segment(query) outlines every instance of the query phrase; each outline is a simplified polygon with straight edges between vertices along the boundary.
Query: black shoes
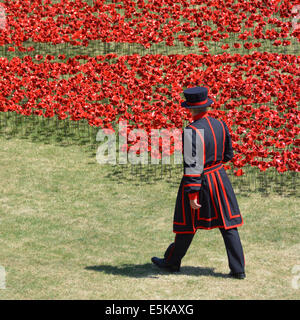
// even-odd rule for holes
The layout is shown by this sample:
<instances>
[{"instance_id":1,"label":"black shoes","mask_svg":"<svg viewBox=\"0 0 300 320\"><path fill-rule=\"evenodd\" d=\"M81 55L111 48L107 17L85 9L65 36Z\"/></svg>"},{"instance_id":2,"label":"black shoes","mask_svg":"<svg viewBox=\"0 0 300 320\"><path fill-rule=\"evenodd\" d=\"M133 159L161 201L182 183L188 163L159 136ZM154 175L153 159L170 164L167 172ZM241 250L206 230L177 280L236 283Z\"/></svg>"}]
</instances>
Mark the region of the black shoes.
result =
<instances>
[{"instance_id":1,"label":"black shoes","mask_svg":"<svg viewBox=\"0 0 300 320\"><path fill-rule=\"evenodd\" d=\"M165 271L174 272L179 272L180 270L180 265L172 265L167 263L165 259L161 259L156 257L152 257L151 261L157 266L161 269L164 269ZM239 279L244 279L246 278L246 274L244 273L235 273L231 271L228 276L232 278Z\"/></svg>"},{"instance_id":2,"label":"black shoes","mask_svg":"<svg viewBox=\"0 0 300 320\"><path fill-rule=\"evenodd\" d=\"M179 272L180 270L180 265L171 265L166 262L165 259L161 259L156 257L152 257L151 261L157 266L160 268L170 272Z\"/></svg>"},{"instance_id":3,"label":"black shoes","mask_svg":"<svg viewBox=\"0 0 300 320\"><path fill-rule=\"evenodd\" d=\"M246 278L246 274L244 273L233 273L232 270L229 274L229 278L230 277L238 279L244 279Z\"/></svg>"}]
</instances>

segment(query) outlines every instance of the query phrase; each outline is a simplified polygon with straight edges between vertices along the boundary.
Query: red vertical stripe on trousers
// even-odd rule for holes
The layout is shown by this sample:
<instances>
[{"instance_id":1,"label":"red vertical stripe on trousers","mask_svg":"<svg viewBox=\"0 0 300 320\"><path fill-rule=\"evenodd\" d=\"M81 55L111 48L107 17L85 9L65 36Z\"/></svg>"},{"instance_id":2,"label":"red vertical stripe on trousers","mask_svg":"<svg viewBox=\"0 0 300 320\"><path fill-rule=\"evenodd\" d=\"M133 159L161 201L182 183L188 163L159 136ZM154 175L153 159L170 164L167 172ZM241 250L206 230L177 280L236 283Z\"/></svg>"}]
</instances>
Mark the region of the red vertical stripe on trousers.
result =
<instances>
[{"instance_id":1,"label":"red vertical stripe on trousers","mask_svg":"<svg viewBox=\"0 0 300 320\"><path fill-rule=\"evenodd\" d=\"M171 249L169 254L166 260L168 262L170 259L173 253L175 247L175 243L174 245Z\"/></svg>"}]
</instances>

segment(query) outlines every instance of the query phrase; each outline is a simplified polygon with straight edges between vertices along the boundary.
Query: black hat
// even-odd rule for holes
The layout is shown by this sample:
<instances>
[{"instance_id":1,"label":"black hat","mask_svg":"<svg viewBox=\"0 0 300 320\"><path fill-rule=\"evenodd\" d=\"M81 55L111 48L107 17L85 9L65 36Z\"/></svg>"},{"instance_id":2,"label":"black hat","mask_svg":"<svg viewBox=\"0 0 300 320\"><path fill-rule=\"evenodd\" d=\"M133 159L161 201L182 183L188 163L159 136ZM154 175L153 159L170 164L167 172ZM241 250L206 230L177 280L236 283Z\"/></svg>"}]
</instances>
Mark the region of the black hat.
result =
<instances>
[{"instance_id":1,"label":"black hat","mask_svg":"<svg viewBox=\"0 0 300 320\"><path fill-rule=\"evenodd\" d=\"M186 101L181 103L181 106L186 108L193 109L204 109L212 104L213 104L213 100L207 97L208 95L208 89L205 87L194 87L186 89L183 93L186 99Z\"/></svg>"}]
</instances>

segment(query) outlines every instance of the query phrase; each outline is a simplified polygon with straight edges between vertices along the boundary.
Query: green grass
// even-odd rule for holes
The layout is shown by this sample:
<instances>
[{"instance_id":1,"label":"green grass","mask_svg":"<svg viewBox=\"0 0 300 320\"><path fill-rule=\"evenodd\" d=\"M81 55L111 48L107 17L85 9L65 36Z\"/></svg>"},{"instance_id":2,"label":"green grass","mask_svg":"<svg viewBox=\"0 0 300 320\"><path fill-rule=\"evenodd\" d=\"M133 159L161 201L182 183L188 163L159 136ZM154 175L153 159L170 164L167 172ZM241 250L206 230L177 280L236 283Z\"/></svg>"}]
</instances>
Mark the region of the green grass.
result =
<instances>
[{"instance_id":1,"label":"green grass","mask_svg":"<svg viewBox=\"0 0 300 320\"><path fill-rule=\"evenodd\" d=\"M247 278L242 281L227 278L228 269L226 252L220 232L216 230L198 232L182 264L182 273L170 274L160 271L150 263L150 258L155 255L161 256L169 243L173 241L172 222L174 205L179 181L174 174L170 179L168 175L157 181L142 182L126 169L120 175L121 169L98 164L94 155L78 145L62 145L34 142L16 137L8 139L0 137L0 264L6 269L6 289L0 290L0 299L300 299L300 289L292 288L293 267L300 264L299 221L299 197L273 195L266 198L257 192L248 195L236 194L245 223L239 230L245 253Z\"/></svg>"}]
</instances>

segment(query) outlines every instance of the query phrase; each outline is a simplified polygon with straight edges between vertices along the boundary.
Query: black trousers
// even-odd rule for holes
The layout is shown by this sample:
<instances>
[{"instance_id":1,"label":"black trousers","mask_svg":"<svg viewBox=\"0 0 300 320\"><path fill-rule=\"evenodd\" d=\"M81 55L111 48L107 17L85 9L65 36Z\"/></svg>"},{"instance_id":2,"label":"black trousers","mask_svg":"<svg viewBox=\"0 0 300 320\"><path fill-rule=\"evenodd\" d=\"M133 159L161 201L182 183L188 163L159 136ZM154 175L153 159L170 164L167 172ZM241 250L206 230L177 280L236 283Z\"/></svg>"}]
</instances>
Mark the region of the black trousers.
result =
<instances>
[{"instance_id":1,"label":"black trousers","mask_svg":"<svg viewBox=\"0 0 300 320\"><path fill-rule=\"evenodd\" d=\"M227 253L229 266L230 270L234 273L239 273L244 272L245 263L243 250L239 235L237 228L227 229L219 228L220 231L223 237ZM166 251L164 255L166 262L171 264L180 266L182 258L184 257L192 241L194 234L176 234L174 242L170 244Z\"/></svg>"}]
</instances>

